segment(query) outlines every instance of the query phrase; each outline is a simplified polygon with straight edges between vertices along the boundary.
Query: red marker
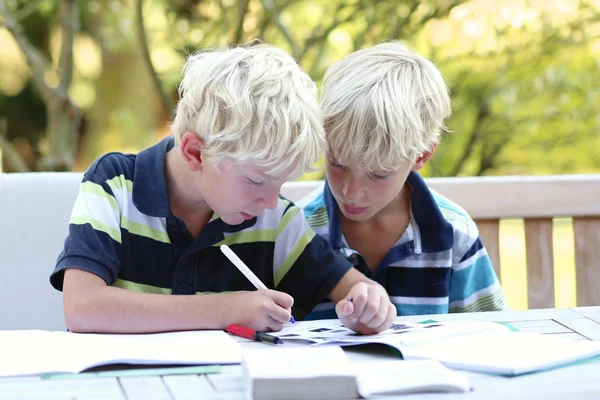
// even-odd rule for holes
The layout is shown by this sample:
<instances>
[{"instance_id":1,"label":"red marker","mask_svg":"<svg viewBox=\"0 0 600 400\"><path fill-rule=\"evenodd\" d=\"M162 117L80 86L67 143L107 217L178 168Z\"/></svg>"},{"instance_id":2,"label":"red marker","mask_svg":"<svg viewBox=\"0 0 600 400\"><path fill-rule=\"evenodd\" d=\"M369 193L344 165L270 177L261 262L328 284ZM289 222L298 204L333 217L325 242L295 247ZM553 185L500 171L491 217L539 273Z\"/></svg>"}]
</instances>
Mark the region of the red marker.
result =
<instances>
[{"instance_id":1,"label":"red marker","mask_svg":"<svg viewBox=\"0 0 600 400\"><path fill-rule=\"evenodd\" d=\"M237 325L232 324L227 326L226 331L230 334L246 338L257 341L273 344L283 344L283 340L278 337L259 331Z\"/></svg>"}]
</instances>

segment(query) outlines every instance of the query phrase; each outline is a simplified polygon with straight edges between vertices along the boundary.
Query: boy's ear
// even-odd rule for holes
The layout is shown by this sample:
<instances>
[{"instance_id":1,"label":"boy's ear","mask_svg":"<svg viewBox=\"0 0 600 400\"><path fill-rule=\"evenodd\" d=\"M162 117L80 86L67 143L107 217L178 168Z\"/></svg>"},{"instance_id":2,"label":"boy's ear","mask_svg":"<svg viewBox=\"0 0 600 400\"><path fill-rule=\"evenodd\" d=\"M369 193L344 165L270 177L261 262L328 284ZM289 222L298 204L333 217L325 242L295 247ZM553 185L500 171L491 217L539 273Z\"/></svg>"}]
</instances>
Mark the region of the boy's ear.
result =
<instances>
[{"instance_id":1,"label":"boy's ear","mask_svg":"<svg viewBox=\"0 0 600 400\"><path fill-rule=\"evenodd\" d=\"M436 149L438 145L437 143L436 143L432 145L430 150L423 153L416 161L412 168L412 171L417 171L421 169L426 163L430 158Z\"/></svg>"},{"instance_id":2,"label":"boy's ear","mask_svg":"<svg viewBox=\"0 0 600 400\"><path fill-rule=\"evenodd\" d=\"M190 169L195 172L201 170L203 163L203 152L204 142L199 136L192 132L186 132L181 139L180 146L180 150L185 162L187 163Z\"/></svg>"}]
</instances>

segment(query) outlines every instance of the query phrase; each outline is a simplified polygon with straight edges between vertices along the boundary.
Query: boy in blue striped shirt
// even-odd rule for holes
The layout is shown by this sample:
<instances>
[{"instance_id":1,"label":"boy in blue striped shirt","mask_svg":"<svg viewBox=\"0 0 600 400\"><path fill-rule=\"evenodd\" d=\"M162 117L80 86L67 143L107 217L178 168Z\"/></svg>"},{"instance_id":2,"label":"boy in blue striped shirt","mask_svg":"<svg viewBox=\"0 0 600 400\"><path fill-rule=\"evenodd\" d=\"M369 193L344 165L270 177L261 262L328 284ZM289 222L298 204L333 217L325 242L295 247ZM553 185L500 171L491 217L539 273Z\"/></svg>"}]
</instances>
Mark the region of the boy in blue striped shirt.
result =
<instances>
[{"instance_id":1,"label":"boy in blue striped shirt","mask_svg":"<svg viewBox=\"0 0 600 400\"><path fill-rule=\"evenodd\" d=\"M85 173L71 216L69 234L50 279L52 285L63 292L65 320L70 331L128 333L207 329L223 329L230 324L237 324L260 330L280 330L292 315L302 317L326 296L337 304L337 315L347 327L364 334L379 332L388 328L395 317L395 310L383 288L357 271L308 227L301 209L278 195L284 181L298 176L313 165L322 152L324 143L322 116L316 97L316 86L289 55L273 46L257 45L214 51L204 51L191 56L186 64L171 136L137 154L109 153L96 160ZM226 243L253 271L268 289L258 290L219 250Z\"/></svg>"},{"instance_id":2,"label":"boy in blue striped shirt","mask_svg":"<svg viewBox=\"0 0 600 400\"><path fill-rule=\"evenodd\" d=\"M325 76L322 89L322 105L327 146L326 165L326 179L323 190L317 190L298 203L303 206L307 220L316 233L328 239L333 248L350 260L356 269L385 287L399 315L498 310L508 309L502 291L474 222L462 208L429 188L417 172L429 159L438 145L445 120L451 112L448 90L439 70L431 62L397 42L390 42L355 52L329 68ZM321 303L307 318L312 319L335 317L331 303Z\"/></svg>"}]
</instances>

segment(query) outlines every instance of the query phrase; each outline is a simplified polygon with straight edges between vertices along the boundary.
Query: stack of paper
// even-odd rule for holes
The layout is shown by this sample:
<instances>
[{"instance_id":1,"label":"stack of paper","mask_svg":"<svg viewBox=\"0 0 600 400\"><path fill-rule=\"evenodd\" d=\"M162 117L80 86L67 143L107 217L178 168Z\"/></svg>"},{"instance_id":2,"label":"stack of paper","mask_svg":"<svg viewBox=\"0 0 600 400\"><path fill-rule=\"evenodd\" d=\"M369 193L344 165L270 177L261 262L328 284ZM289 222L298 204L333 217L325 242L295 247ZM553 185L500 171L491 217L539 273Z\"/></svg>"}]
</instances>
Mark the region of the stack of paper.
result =
<instances>
[{"instance_id":1,"label":"stack of paper","mask_svg":"<svg viewBox=\"0 0 600 400\"><path fill-rule=\"evenodd\" d=\"M289 400L330 399L353 399L361 396L367 398L373 395L382 395L433 392L468 392L471 388L468 378L463 373L451 370L436 361L428 360L407 361L399 360L373 361L352 363L339 346L320 346L307 348L297 347L257 350L249 350L245 352L243 365L245 386L248 398L256 400L268 400L285 399Z\"/></svg>"},{"instance_id":2,"label":"stack of paper","mask_svg":"<svg viewBox=\"0 0 600 400\"><path fill-rule=\"evenodd\" d=\"M355 372L352 364L340 347L331 346L320 348L306 348L298 347L245 351L243 364L244 376L244 384L249 397L254 400L275 400L279 399L296 400L320 399L324 400L335 399L353 399L358 397Z\"/></svg>"}]
</instances>

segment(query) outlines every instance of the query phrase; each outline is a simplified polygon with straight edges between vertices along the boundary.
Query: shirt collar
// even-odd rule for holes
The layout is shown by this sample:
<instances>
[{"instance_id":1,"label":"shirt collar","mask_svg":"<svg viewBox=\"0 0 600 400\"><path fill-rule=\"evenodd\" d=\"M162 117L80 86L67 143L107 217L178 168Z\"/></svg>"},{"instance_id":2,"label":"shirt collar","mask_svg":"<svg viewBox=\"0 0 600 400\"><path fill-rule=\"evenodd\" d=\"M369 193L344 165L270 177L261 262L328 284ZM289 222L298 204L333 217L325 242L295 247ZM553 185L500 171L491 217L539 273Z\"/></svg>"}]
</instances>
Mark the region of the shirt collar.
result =
<instances>
[{"instance_id":1,"label":"shirt collar","mask_svg":"<svg viewBox=\"0 0 600 400\"><path fill-rule=\"evenodd\" d=\"M324 186L324 202L326 207L329 223L329 242L334 249L340 249L344 247L348 247L343 238L341 230L341 225L340 212L338 208L337 203L329 187L327 179L326 178Z\"/></svg>"},{"instance_id":2,"label":"shirt collar","mask_svg":"<svg viewBox=\"0 0 600 400\"><path fill-rule=\"evenodd\" d=\"M174 147L174 140L173 136L168 136L155 145L144 150L139 153L136 158L132 194L134 204L143 214L155 217L168 217L173 216L171 211L166 179L166 172L165 165L166 153Z\"/></svg>"},{"instance_id":3,"label":"shirt collar","mask_svg":"<svg viewBox=\"0 0 600 400\"><path fill-rule=\"evenodd\" d=\"M430 190L427 186L423 179L417 172L411 171L408 176L407 181L412 186L411 205L411 211L418 228L415 232L415 235L420 235L421 248L422 252L431 253L445 251L451 249L454 243L454 232L453 227L443 216ZM342 234L340 212L326 179L324 187L324 200L329 220L329 240L333 248L339 249L347 246Z\"/></svg>"},{"instance_id":4,"label":"shirt collar","mask_svg":"<svg viewBox=\"0 0 600 400\"><path fill-rule=\"evenodd\" d=\"M417 172L411 171L407 179L412 188L411 203L411 210L418 228L418 232L421 240L421 251L428 253L440 252L452 249L454 242L454 231L453 227L444 217L433 195L423 179Z\"/></svg>"}]
</instances>

